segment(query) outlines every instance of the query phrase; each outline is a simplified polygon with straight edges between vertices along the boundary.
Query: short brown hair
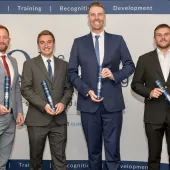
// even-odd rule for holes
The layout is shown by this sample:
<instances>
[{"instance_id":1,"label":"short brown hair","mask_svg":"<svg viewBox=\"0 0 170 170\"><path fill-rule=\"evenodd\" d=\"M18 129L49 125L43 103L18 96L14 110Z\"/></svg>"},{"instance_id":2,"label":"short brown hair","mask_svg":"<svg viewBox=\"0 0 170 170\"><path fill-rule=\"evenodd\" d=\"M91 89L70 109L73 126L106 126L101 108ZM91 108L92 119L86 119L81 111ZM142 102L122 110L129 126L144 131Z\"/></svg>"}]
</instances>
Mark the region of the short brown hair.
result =
<instances>
[{"instance_id":1,"label":"short brown hair","mask_svg":"<svg viewBox=\"0 0 170 170\"><path fill-rule=\"evenodd\" d=\"M154 33L154 38L156 35L156 31L161 28L169 28L170 30L170 26L166 24L160 24L155 28Z\"/></svg>"},{"instance_id":2,"label":"short brown hair","mask_svg":"<svg viewBox=\"0 0 170 170\"><path fill-rule=\"evenodd\" d=\"M103 8L103 9L105 13L105 7L99 2L94 2L90 4L88 8L88 12L89 14L90 9L95 6L95 7L99 7Z\"/></svg>"},{"instance_id":3,"label":"short brown hair","mask_svg":"<svg viewBox=\"0 0 170 170\"><path fill-rule=\"evenodd\" d=\"M37 43L38 43L41 36L46 35L50 35L52 37L54 44L55 42L55 38L53 34L53 33L48 30L45 30L41 31L38 35L37 39Z\"/></svg>"},{"instance_id":4,"label":"short brown hair","mask_svg":"<svg viewBox=\"0 0 170 170\"><path fill-rule=\"evenodd\" d=\"M7 29L8 28L2 25L0 25L0 29L5 29L7 32L9 36L9 30Z\"/></svg>"}]
</instances>

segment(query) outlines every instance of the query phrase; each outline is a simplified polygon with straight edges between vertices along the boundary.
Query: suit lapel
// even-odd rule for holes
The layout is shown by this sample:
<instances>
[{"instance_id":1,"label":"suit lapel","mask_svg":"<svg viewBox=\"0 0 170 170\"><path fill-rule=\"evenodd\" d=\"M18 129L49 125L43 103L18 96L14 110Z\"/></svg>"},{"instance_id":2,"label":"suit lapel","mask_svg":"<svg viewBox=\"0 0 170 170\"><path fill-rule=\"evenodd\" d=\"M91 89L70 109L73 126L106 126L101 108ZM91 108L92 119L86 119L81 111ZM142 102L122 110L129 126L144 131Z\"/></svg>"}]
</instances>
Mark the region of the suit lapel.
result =
<instances>
[{"instance_id":1,"label":"suit lapel","mask_svg":"<svg viewBox=\"0 0 170 170\"><path fill-rule=\"evenodd\" d=\"M51 79L50 78L47 70L44 63L42 58L41 55L39 55L36 60L36 63L39 68L41 71L45 76L48 80L48 81L52 83Z\"/></svg>"},{"instance_id":2,"label":"suit lapel","mask_svg":"<svg viewBox=\"0 0 170 170\"><path fill-rule=\"evenodd\" d=\"M54 59L54 74L53 83L58 80L60 73L59 73L61 70L60 66L61 68L61 66L57 60L58 60L55 56Z\"/></svg>"},{"instance_id":3,"label":"suit lapel","mask_svg":"<svg viewBox=\"0 0 170 170\"><path fill-rule=\"evenodd\" d=\"M12 58L8 55L8 59L9 59L11 64L13 68L14 74L13 80L11 86L12 89L16 81L18 75L15 73L18 73L17 67L14 63Z\"/></svg>"},{"instance_id":4,"label":"suit lapel","mask_svg":"<svg viewBox=\"0 0 170 170\"><path fill-rule=\"evenodd\" d=\"M170 74L169 72L168 77L166 82L170 82Z\"/></svg>"},{"instance_id":5,"label":"suit lapel","mask_svg":"<svg viewBox=\"0 0 170 170\"><path fill-rule=\"evenodd\" d=\"M2 70L5 74L6 72L2 62L0 60L0 70Z\"/></svg>"},{"instance_id":6,"label":"suit lapel","mask_svg":"<svg viewBox=\"0 0 170 170\"><path fill-rule=\"evenodd\" d=\"M92 34L91 33L87 35L87 39L86 46L88 49L87 51L89 52L89 56L92 56L91 60L92 60L98 65L97 57L96 56L94 46ZM108 56L109 49L112 49L112 45L114 44L110 43L110 38L108 33L106 32L104 32L104 56L102 64L102 67L106 62L107 64L107 60L109 55Z\"/></svg>"},{"instance_id":7,"label":"suit lapel","mask_svg":"<svg viewBox=\"0 0 170 170\"><path fill-rule=\"evenodd\" d=\"M152 54L152 60L154 63L158 72L160 75L163 81L165 82L165 81L162 70L160 64L157 52L155 49Z\"/></svg>"},{"instance_id":8,"label":"suit lapel","mask_svg":"<svg viewBox=\"0 0 170 170\"><path fill-rule=\"evenodd\" d=\"M108 42L111 40L109 40L109 36L108 33L104 32L104 56L102 64L103 67L105 63L106 63L109 50L110 49L111 49L113 48L109 46L114 44Z\"/></svg>"},{"instance_id":9,"label":"suit lapel","mask_svg":"<svg viewBox=\"0 0 170 170\"><path fill-rule=\"evenodd\" d=\"M2 78L4 82L4 77L7 76L6 70L5 69L3 64L0 60L0 71L2 76L1 80Z\"/></svg>"},{"instance_id":10,"label":"suit lapel","mask_svg":"<svg viewBox=\"0 0 170 170\"><path fill-rule=\"evenodd\" d=\"M168 76L168 77L166 82L170 82L170 70Z\"/></svg>"},{"instance_id":11,"label":"suit lapel","mask_svg":"<svg viewBox=\"0 0 170 170\"><path fill-rule=\"evenodd\" d=\"M88 50L87 49L88 53L87 55L89 55L86 57L91 56L93 57L91 58L90 59L90 60L98 65L98 63L95 51L93 40L92 34L91 33L87 35L85 45L86 43L86 47Z\"/></svg>"}]
</instances>

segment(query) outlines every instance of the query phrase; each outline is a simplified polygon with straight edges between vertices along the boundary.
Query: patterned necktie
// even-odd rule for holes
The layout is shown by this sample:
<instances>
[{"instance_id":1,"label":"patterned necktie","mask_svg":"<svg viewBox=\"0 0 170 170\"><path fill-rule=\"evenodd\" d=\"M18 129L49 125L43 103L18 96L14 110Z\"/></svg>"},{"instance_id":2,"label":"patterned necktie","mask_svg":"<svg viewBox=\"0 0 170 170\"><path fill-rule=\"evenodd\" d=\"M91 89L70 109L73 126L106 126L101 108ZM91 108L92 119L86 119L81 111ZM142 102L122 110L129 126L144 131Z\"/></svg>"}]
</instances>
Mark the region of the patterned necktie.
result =
<instances>
[{"instance_id":1,"label":"patterned necktie","mask_svg":"<svg viewBox=\"0 0 170 170\"><path fill-rule=\"evenodd\" d=\"M102 83L102 79L101 75L102 67L100 64L100 60L99 45L99 40L98 40L100 36L101 35L96 35L95 38L96 39L95 44L95 51L98 63L99 66L98 71L98 75L97 90L97 99L101 99L101 93Z\"/></svg>"},{"instance_id":2,"label":"patterned necktie","mask_svg":"<svg viewBox=\"0 0 170 170\"><path fill-rule=\"evenodd\" d=\"M3 61L4 66L6 70L7 74L10 78L10 83L11 81L11 77L9 67L6 60L6 56L4 55L1 56L1 57Z\"/></svg>"},{"instance_id":3,"label":"patterned necktie","mask_svg":"<svg viewBox=\"0 0 170 170\"><path fill-rule=\"evenodd\" d=\"M96 38L95 43L95 51L98 63L100 66L100 59L99 46L99 39L100 35L95 35L95 40Z\"/></svg>"},{"instance_id":4,"label":"patterned necktie","mask_svg":"<svg viewBox=\"0 0 170 170\"><path fill-rule=\"evenodd\" d=\"M48 73L51 80L53 79L52 70L51 64L51 60L49 59L47 60L48 66Z\"/></svg>"}]
</instances>

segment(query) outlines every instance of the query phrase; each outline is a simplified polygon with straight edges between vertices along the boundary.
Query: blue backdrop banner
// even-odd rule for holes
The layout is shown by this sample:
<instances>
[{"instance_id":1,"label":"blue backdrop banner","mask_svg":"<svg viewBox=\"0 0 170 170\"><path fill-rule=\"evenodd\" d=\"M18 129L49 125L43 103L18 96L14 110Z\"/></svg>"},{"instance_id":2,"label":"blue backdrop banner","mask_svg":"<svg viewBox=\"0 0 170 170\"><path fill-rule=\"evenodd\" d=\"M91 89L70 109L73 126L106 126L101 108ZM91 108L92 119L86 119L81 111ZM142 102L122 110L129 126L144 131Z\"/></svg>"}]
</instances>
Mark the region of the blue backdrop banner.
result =
<instances>
[{"instance_id":1,"label":"blue backdrop banner","mask_svg":"<svg viewBox=\"0 0 170 170\"><path fill-rule=\"evenodd\" d=\"M90 1L10 1L0 1L0 14L87 14L88 5L92 2ZM137 1L131 0L132 1L125 0L122 0L118 1L101 1L105 7L106 9L106 13L109 14L169 14L170 12L170 0L135 0Z\"/></svg>"},{"instance_id":2,"label":"blue backdrop banner","mask_svg":"<svg viewBox=\"0 0 170 170\"><path fill-rule=\"evenodd\" d=\"M122 161L121 165L120 166L120 170L147 170L148 168L147 163L145 162L126 161L125 161ZM29 170L29 161L27 160L12 160L8 162L7 170L12 170L10 169L17 170ZM88 170L88 162L86 161L80 161L82 160L77 161L73 160L69 160L68 162L67 160L67 166L68 170ZM50 160L45 160L47 161L43 161L43 169L46 170L52 170L52 164ZM168 170L169 165L167 164L161 164L161 169L166 170ZM105 170L104 168L103 170ZM104 165L104 162L103 163Z\"/></svg>"}]
</instances>

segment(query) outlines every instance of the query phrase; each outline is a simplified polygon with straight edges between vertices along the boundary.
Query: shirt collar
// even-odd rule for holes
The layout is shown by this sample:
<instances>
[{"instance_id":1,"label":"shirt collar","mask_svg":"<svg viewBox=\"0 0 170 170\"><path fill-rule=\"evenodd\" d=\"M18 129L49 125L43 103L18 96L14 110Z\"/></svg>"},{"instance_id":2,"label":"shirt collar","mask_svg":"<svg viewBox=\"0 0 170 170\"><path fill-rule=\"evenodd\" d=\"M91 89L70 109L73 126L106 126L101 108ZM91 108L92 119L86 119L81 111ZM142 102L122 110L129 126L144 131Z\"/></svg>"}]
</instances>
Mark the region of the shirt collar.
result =
<instances>
[{"instance_id":1,"label":"shirt collar","mask_svg":"<svg viewBox=\"0 0 170 170\"><path fill-rule=\"evenodd\" d=\"M44 62L46 62L49 58L53 63L54 59L54 56L52 54L52 57L48 58L44 56L41 54L41 56Z\"/></svg>"},{"instance_id":2,"label":"shirt collar","mask_svg":"<svg viewBox=\"0 0 170 170\"><path fill-rule=\"evenodd\" d=\"M156 49L158 54L163 54L161 50L158 48ZM167 53L170 53L170 49L169 49Z\"/></svg>"},{"instance_id":3,"label":"shirt collar","mask_svg":"<svg viewBox=\"0 0 170 170\"><path fill-rule=\"evenodd\" d=\"M8 57L7 53L2 54L0 51L0 56L6 55L4 56Z\"/></svg>"},{"instance_id":4,"label":"shirt collar","mask_svg":"<svg viewBox=\"0 0 170 170\"><path fill-rule=\"evenodd\" d=\"M104 37L104 31L103 31L99 34L97 34L93 32L91 32L93 37L94 39L96 35L100 35L100 37Z\"/></svg>"}]
</instances>

